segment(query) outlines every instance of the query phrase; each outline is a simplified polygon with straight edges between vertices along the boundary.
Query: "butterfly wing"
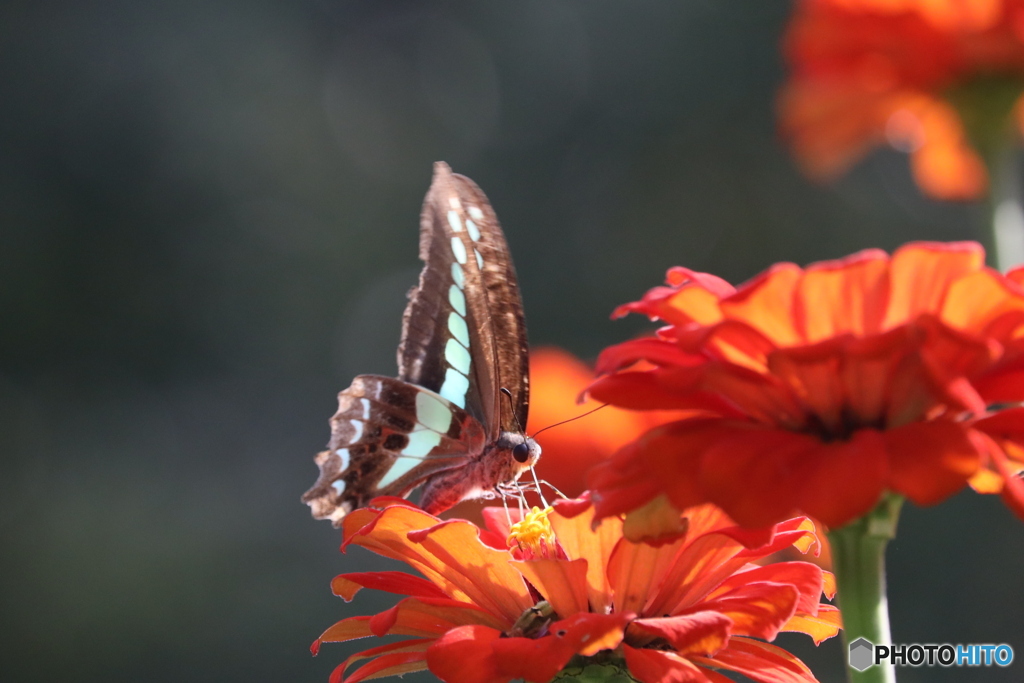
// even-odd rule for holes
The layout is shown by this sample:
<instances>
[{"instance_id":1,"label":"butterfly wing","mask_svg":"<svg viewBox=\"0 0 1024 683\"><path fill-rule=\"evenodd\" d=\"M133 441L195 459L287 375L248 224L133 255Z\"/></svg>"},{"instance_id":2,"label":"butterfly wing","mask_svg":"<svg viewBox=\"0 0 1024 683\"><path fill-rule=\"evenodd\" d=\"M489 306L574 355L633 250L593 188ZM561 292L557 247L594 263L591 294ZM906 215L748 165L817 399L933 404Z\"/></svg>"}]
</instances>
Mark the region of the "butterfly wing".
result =
<instances>
[{"instance_id":1,"label":"butterfly wing","mask_svg":"<svg viewBox=\"0 0 1024 683\"><path fill-rule=\"evenodd\" d=\"M315 458L321 473L316 483L301 499L312 507L313 516L319 519L331 519L336 525L351 510L364 506L377 495L404 496L433 474L464 464L469 454L483 451L486 440L483 428L478 421L464 410L431 391L396 379L372 375L355 377L351 386L339 394L339 409L331 420L332 433L328 448Z\"/></svg>"},{"instance_id":2,"label":"butterfly wing","mask_svg":"<svg viewBox=\"0 0 1024 683\"><path fill-rule=\"evenodd\" d=\"M403 317L402 339L398 351L399 379L363 375L339 395L339 410L332 420L330 447L316 456L321 476L302 499L312 507L314 518L330 518L337 526L344 515L379 495L403 495L438 473L463 466L497 440L502 431L519 432L528 415L528 352L521 300L508 248L493 210L483 192L469 179L453 173L447 165L438 161L421 213L420 256L425 264ZM511 406L499 393L504 386L512 393Z\"/></svg>"},{"instance_id":3,"label":"butterfly wing","mask_svg":"<svg viewBox=\"0 0 1024 683\"><path fill-rule=\"evenodd\" d=\"M494 211L483 192L469 178L453 173L445 163L439 161L421 213L420 256L425 263L418 287L413 290L403 320L403 338L398 350L399 376L403 380L429 388L465 409L484 425L492 441L503 431L521 431L519 424L526 423L528 404L528 349L522 303L509 250ZM512 392L511 406L499 393L502 387Z\"/></svg>"}]
</instances>

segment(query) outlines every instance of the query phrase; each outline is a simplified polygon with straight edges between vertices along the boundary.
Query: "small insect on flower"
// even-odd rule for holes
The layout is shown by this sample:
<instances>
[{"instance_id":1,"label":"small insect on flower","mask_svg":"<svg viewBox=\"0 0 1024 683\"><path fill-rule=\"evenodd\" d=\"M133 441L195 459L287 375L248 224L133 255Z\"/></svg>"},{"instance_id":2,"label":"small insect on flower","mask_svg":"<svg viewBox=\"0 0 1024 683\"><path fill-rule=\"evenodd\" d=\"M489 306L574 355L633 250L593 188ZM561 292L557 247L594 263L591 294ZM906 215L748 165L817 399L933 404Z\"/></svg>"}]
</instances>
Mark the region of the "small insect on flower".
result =
<instances>
[{"instance_id":1,"label":"small insect on flower","mask_svg":"<svg viewBox=\"0 0 1024 683\"><path fill-rule=\"evenodd\" d=\"M809 633L817 643L839 632L838 610L819 600L834 593L831 575L810 562L786 562L761 566L754 563L786 547L808 552L819 547L813 525L806 519L787 520L762 533L745 532L714 507L705 506L687 512L686 532L658 546L624 539L620 519L597 521L586 498L533 509L511 528L501 508L489 508L487 530L462 520L442 521L402 501L388 499L351 513L344 519L344 548L355 545L406 563L424 578L397 572L343 573L332 582L333 592L348 601L363 587L405 595L394 607L374 616L352 616L331 626L312 646L315 654L323 642L342 642L370 636L403 635L409 639L365 650L346 659L335 671L330 681L345 683L427 669L448 683L505 683L514 679L545 683L567 667L594 664L613 667L644 683L678 678L719 683L729 680L717 671L738 672L755 681L815 681L807 667L788 652L767 643L783 630ZM345 676L349 665L364 658L372 660Z\"/></svg>"}]
</instances>

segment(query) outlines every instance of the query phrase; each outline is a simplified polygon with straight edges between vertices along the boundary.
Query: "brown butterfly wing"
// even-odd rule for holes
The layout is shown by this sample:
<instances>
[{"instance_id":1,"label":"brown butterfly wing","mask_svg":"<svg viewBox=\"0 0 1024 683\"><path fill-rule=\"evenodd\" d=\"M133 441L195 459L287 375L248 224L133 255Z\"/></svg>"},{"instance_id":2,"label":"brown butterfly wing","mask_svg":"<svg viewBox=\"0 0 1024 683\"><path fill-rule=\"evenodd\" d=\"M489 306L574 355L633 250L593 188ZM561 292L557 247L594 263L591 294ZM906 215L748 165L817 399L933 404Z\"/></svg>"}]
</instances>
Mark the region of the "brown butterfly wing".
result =
<instances>
[{"instance_id":1,"label":"brown butterfly wing","mask_svg":"<svg viewBox=\"0 0 1024 683\"><path fill-rule=\"evenodd\" d=\"M344 515L381 495L404 496L434 474L463 465L471 454L482 452L486 441L484 430L477 420L465 411L427 390L397 379L371 375L362 375L355 378L351 386L339 394L339 409L331 419L332 435L327 449L315 457L321 473L313 487L301 499L312 507L313 516L319 519L331 519L337 527Z\"/></svg>"},{"instance_id":2,"label":"brown butterfly wing","mask_svg":"<svg viewBox=\"0 0 1024 683\"><path fill-rule=\"evenodd\" d=\"M525 425L528 406L528 349L522 303L508 247L497 218L486 196L472 180L452 172L445 163L439 161L421 213L420 256L425 263L418 287L413 290L403 320L403 338L398 350L399 378L431 389L460 405L481 421L493 441L501 431L520 431L508 402L499 393L502 386L511 391L517 419ZM468 373L461 361L466 359L452 343L467 340L461 333L463 324L468 333Z\"/></svg>"}]
</instances>

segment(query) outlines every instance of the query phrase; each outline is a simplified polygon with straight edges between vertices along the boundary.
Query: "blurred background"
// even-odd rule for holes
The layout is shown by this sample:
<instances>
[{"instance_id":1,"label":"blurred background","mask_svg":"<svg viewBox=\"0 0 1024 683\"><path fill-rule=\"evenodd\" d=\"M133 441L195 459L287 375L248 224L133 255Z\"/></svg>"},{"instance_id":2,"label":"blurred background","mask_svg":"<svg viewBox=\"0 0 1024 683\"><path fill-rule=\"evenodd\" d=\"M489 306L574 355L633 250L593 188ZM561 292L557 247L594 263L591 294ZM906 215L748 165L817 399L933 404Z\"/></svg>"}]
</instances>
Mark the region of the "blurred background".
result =
<instances>
[{"instance_id":1,"label":"blurred background","mask_svg":"<svg viewBox=\"0 0 1024 683\"><path fill-rule=\"evenodd\" d=\"M297 681L321 683L351 649L329 645L313 660L307 646L331 622L393 605L393 597L362 595L349 607L329 593L333 574L384 566L359 548L342 557L335 529L313 520L298 498L317 476L311 456L325 444L337 394L357 373L393 373L405 292L416 279L418 212L436 159L473 178L490 196L515 255L533 345L558 345L585 359L649 326L643 319L609 321L610 310L660 283L666 267L681 264L741 282L776 261L810 262L915 239L971 239L985 222L980 205L938 203L920 194L900 153L877 151L834 185L817 186L800 175L775 130L774 95L784 75L778 44L791 6L786 2L661 1L471 2L300 0L32 3L10 0L0 8L0 494L0 673L5 681ZM1024 529L996 499L965 493L930 511L907 508L889 553L893 638L905 642L1008 642L1024 657ZM1020 681L1020 661L1008 670L903 670L900 681ZM784 637L824 681L841 681L841 650L835 640L816 651L803 638Z\"/></svg>"}]
</instances>

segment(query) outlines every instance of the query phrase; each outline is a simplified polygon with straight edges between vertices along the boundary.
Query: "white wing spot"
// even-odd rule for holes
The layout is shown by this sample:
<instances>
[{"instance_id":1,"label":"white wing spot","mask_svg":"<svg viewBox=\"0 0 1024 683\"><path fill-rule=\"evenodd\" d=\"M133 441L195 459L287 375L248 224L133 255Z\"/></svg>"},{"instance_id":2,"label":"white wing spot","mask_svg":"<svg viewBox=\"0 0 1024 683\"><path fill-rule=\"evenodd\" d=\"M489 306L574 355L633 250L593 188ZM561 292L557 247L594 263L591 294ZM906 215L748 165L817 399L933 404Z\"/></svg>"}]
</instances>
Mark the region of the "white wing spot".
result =
<instances>
[{"instance_id":1,"label":"white wing spot","mask_svg":"<svg viewBox=\"0 0 1024 683\"><path fill-rule=\"evenodd\" d=\"M440 433L430 430L412 431L408 436L408 443L395 460L390 468L377 484L378 489L389 486L411 470L439 444L442 438Z\"/></svg>"},{"instance_id":2,"label":"white wing spot","mask_svg":"<svg viewBox=\"0 0 1024 683\"><path fill-rule=\"evenodd\" d=\"M418 423L436 432L446 433L450 427L452 416L450 409L441 401L430 393L423 391L418 391L416 398L416 419Z\"/></svg>"},{"instance_id":3,"label":"white wing spot","mask_svg":"<svg viewBox=\"0 0 1024 683\"><path fill-rule=\"evenodd\" d=\"M452 277L455 283L458 287L460 289L464 288L464 275L462 269L459 264L453 262L451 268L452 273Z\"/></svg>"},{"instance_id":4,"label":"white wing spot","mask_svg":"<svg viewBox=\"0 0 1024 683\"><path fill-rule=\"evenodd\" d=\"M346 482L343 480L338 480L334 482L330 485L334 488L339 496L343 495L345 491L346 487Z\"/></svg>"},{"instance_id":5,"label":"white wing spot","mask_svg":"<svg viewBox=\"0 0 1024 683\"><path fill-rule=\"evenodd\" d=\"M445 352L445 357L449 365L463 374L468 375L471 362L471 358L468 350L464 347L455 339L449 339L446 345Z\"/></svg>"},{"instance_id":6,"label":"white wing spot","mask_svg":"<svg viewBox=\"0 0 1024 683\"><path fill-rule=\"evenodd\" d=\"M361 398L360 400L363 410L362 416L364 420L369 418L370 414L371 405L369 400L365 398Z\"/></svg>"},{"instance_id":7,"label":"white wing spot","mask_svg":"<svg viewBox=\"0 0 1024 683\"><path fill-rule=\"evenodd\" d=\"M484 214L480 208L476 206L470 206L468 209L470 216L475 219L480 220L484 218Z\"/></svg>"},{"instance_id":8,"label":"white wing spot","mask_svg":"<svg viewBox=\"0 0 1024 683\"><path fill-rule=\"evenodd\" d=\"M341 461L339 471L343 471L348 469L350 462L350 454L349 449L345 448L340 448L335 451L336 456L337 454Z\"/></svg>"},{"instance_id":9,"label":"white wing spot","mask_svg":"<svg viewBox=\"0 0 1024 683\"><path fill-rule=\"evenodd\" d=\"M459 315L464 317L466 314L466 302L464 294L459 287L453 284L449 290L449 301L451 305Z\"/></svg>"},{"instance_id":10,"label":"white wing spot","mask_svg":"<svg viewBox=\"0 0 1024 683\"><path fill-rule=\"evenodd\" d=\"M464 347L468 348L470 342L468 328L464 319L453 311L449 316L448 323L449 331Z\"/></svg>"},{"instance_id":11,"label":"white wing spot","mask_svg":"<svg viewBox=\"0 0 1024 683\"><path fill-rule=\"evenodd\" d=\"M349 439L349 443L355 443L359 441L363 433L364 423L360 421L356 420L350 420L350 424L352 425L353 432L353 436Z\"/></svg>"},{"instance_id":12,"label":"white wing spot","mask_svg":"<svg viewBox=\"0 0 1024 683\"><path fill-rule=\"evenodd\" d=\"M465 264L467 261L467 255L465 247L460 238L456 237L451 237L451 247L456 260L461 264Z\"/></svg>"},{"instance_id":13,"label":"white wing spot","mask_svg":"<svg viewBox=\"0 0 1024 683\"><path fill-rule=\"evenodd\" d=\"M408 434L408 444L404 447L400 453L400 460L421 459L427 456L432 449L439 444L442 438L442 434L432 430L415 430ZM384 479L388 479L391 473L398 465L396 464ZM380 485L387 485L384 482Z\"/></svg>"},{"instance_id":14,"label":"white wing spot","mask_svg":"<svg viewBox=\"0 0 1024 683\"><path fill-rule=\"evenodd\" d=\"M481 234L475 223L471 220L467 218L466 223L467 231L473 241L479 241Z\"/></svg>"},{"instance_id":15,"label":"white wing spot","mask_svg":"<svg viewBox=\"0 0 1024 683\"><path fill-rule=\"evenodd\" d=\"M460 407L464 408L466 395L469 387L469 381L467 377L453 368L448 368L446 372L445 379L440 391L440 395Z\"/></svg>"},{"instance_id":16,"label":"white wing spot","mask_svg":"<svg viewBox=\"0 0 1024 683\"><path fill-rule=\"evenodd\" d=\"M484 266L484 261L482 256L480 252L474 249L474 251L478 265L478 267L482 270Z\"/></svg>"},{"instance_id":17,"label":"white wing spot","mask_svg":"<svg viewBox=\"0 0 1024 683\"><path fill-rule=\"evenodd\" d=\"M454 196L449 198L449 203L451 208L456 209L461 208L461 203L458 198Z\"/></svg>"},{"instance_id":18,"label":"white wing spot","mask_svg":"<svg viewBox=\"0 0 1024 683\"><path fill-rule=\"evenodd\" d=\"M460 218L457 211L453 210L448 210L447 216L449 224L454 232L462 232L462 226Z\"/></svg>"}]
</instances>

